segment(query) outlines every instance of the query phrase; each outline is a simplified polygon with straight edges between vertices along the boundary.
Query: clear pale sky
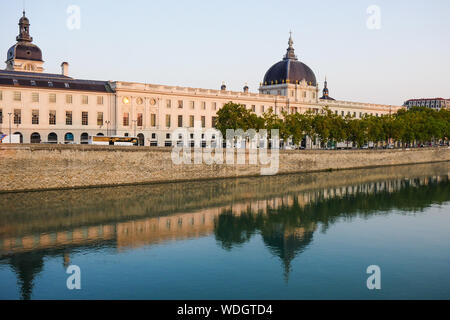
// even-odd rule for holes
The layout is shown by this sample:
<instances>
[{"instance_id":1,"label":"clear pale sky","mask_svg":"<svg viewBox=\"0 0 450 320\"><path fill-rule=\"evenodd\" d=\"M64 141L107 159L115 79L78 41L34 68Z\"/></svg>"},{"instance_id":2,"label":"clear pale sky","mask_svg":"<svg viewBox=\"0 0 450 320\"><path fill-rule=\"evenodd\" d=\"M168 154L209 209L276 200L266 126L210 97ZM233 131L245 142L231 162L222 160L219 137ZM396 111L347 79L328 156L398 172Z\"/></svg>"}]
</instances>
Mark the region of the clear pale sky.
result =
<instances>
[{"instance_id":1,"label":"clear pale sky","mask_svg":"<svg viewBox=\"0 0 450 320\"><path fill-rule=\"evenodd\" d=\"M331 96L340 100L393 104L401 104L409 98L432 97L450 98L450 1L363 0L279 1L205 1L162 1L130 0L126 1L90 0L27 0L25 5L34 42L43 50L46 72L59 73L62 60L70 62L70 76L87 79L130 81L218 89L224 80L229 89L240 91L246 82L255 93L268 68L281 59L285 53L290 29L292 33L297 56L313 70L322 87L325 76L327 76ZM22 14L23 0L4 1L0 2L0 53L5 61L8 48L15 43L15 38L18 33L18 20ZM381 11L381 30L370 30L365 23L370 16L366 11L370 5L378 5ZM71 4L81 8L81 29L69 30L66 23L69 15L65 12Z\"/></svg>"}]
</instances>

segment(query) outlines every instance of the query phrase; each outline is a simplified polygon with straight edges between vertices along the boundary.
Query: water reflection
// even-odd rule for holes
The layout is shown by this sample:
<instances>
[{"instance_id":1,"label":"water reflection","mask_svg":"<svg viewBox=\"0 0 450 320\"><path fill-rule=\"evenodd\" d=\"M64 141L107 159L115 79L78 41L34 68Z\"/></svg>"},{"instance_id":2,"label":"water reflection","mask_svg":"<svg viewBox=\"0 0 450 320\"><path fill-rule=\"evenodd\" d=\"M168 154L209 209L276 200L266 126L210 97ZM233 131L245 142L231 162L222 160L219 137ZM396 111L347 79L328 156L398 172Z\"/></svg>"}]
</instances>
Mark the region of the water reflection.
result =
<instances>
[{"instance_id":1,"label":"water reflection","mask_svg":"<svg viewBox=\"0 0 450 320\"><path fill-rule=\"evenodd\" d=\"M292 260L309 246L317 229L324 231L338 219L386 214L395 209L416 212L434 204L450 200L449 167L448 163L427 165L407 166L260 178L159 185L29 193L0 195L0 264L8 264L16 274L21 288L22 299L31 298L34 278L44 269L44 259L51 257L61 257L62 264L67 267L73 252L108 248L120 251L165 242L214 235L217 242L225 251L247 243L255 234L260 234L268 250L281 261L285 280L288 281Z\"/></svg>"}]
</instances>

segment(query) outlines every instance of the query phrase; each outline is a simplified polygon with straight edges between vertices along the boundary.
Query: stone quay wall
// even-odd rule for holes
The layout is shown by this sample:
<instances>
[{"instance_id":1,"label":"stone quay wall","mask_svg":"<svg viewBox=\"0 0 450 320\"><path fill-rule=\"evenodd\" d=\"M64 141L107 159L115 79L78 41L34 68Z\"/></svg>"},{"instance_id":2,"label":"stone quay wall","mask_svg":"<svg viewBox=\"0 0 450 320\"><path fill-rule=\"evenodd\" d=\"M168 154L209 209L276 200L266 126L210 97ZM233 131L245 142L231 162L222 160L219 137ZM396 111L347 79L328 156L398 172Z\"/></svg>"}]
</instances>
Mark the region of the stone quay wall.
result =
<instances>
[{"instance_id":1,"label":"stone quay wall","mask_svg":"<svg viewBox=\"0 0 450 320\"><path fill-rule=\"evenodd\" d=\"M266 168L270 165L255 164L249 164L247 152L246 156L246 164L232 165L227 163L224 154L224 164L176 164L171 160L172 148L100 146L84 145L0 145L0 193L93 187L187 181L256 176L261 175L261 168ZM417 149L365 150L305 150L279 151L279 165L278 174L325 171L398 165L440 162L450 161L450 148L422 148Z\"/></svg>"}]
</instances>

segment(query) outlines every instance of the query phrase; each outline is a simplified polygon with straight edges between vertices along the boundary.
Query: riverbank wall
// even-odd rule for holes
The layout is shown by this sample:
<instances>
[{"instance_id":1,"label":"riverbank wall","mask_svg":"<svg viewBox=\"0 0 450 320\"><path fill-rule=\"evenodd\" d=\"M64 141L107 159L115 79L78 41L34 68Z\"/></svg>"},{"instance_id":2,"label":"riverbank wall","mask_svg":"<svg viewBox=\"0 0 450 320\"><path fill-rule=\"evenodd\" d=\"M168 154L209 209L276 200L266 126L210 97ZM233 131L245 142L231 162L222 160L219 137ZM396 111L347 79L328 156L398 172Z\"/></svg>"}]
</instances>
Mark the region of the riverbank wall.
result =
<instances>
[{"instance_id":1,"label":"riverbank wall","mask_svg":"<svg viewBox=\"0 0 450 320\"><path fill-rule=\"evenodd\" d=\"M261 168L269 168L269 164L261 164L258 158L257 164L249 164L249 154L245 154L245 164L228 164L224 155L224 164L207 164L203 161L199 164L176 164L172 159L172 148L131 147L78 145L0 145L0 192L16 192L125 185L188 181L242 177L261 176ZM450 161L450 148L422 148L421 149L359 150L305 150L279 151L277 170L277 174L284 174L365 168Z\"/></svg>"}]
</instances>

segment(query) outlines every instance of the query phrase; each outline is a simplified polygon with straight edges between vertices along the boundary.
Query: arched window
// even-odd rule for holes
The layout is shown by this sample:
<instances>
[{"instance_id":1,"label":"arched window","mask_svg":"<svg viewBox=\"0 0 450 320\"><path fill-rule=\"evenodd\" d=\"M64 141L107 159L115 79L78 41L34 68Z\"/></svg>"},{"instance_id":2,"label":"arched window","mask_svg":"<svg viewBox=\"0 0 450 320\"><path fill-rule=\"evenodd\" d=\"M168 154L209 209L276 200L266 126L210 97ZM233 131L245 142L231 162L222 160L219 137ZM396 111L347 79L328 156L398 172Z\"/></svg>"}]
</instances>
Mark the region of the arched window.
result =
<instances>
[{"instance_id":1,"label":"arched window","mask_svg":"<svg viewBox=\"0 0 450 320\"><path fill-rule=\"evenodd\" d=\"M72 144L74 142L74 138L73 134L69 132L70 133L66 133L64 139L65 144Z\"/></svg>"},{"instance_id":2,"label":"arched window","mask_svg":"<svg viewBox=\"0 0 450 320\"><path fill-rule=\"evenodd\" d=\"M88 133L82 133L80 139L81 137L80 142L82 144L88 144L89 142L89 137Z\"/></svg>"},{"instance_id":3,"label":"arched window","mask_svg":"<svg viewBox=\"0 0 450 320\"><path fill-rule=\"evenodd\" d=\"M139 147L140 146L144 146L145 142L145 138L143 134L141 133L140 132L137 136L139 144L138 142Z\"/></svg>"},{"instance_id":4,"label":"arched window","mask_svg":"<svg viewBox=\"0 0 450 320\"><path fill-rule=\"evenodd\" d=\"M35 144L40 143L41 141L41 139L40 134L35 132L36 133L31 134L30 141L30 143Z\"/></svg>"},{"instance_id":5,"label":"arched window","mask_svg":"<svg viewBox=\"0 0 450 320\"><path fill-rule=\"evenodd\" d=\"M23 143L23 135L19 132L15 132L14 135L19 135L20 137L20 143Z\"/></svg>"},{"instance_id":6,"label":"arched window","mask_svg":"<svg viewBox=\"0 0 450 320\"><path fill-rule=\"evenodd\" d=\"M97 136L104 136L104 134L102 133L98 133Z\"/></svg>"},{"instance_id":7,"label":"arched window","mask_svg":"<svg viewBox=\"0 0 450 320\"><path fill-rule=\"evenodd\" d=\"M57 144L58 141L57 134L52 132L52 134L51 132L48 136L48 143Z\"/></svg>"}]
</instances>

